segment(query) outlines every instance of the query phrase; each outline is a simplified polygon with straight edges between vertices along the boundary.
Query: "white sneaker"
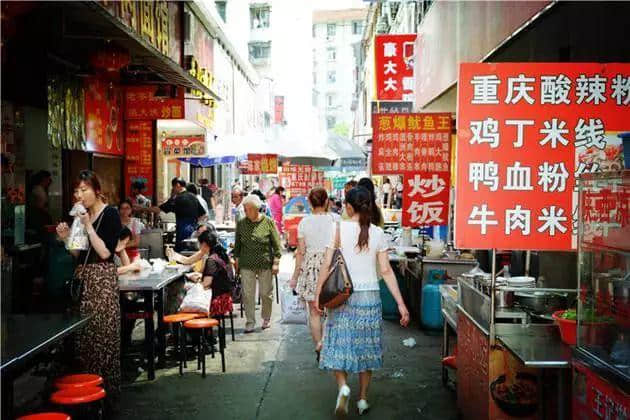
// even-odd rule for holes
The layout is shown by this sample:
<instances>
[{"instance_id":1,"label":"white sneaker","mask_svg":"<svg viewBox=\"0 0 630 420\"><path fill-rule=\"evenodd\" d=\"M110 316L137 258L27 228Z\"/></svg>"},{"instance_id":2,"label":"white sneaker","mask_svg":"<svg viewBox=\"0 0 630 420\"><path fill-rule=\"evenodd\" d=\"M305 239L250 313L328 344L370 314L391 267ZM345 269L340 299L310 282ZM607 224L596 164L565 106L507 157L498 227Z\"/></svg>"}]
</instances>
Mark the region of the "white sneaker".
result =
<instances>
[{"instance_id":1,"label":"white sneaker","mask_svg":"<svg viewBox=\"0 0 630 420\"><path fill-rule=\"evenodd\" d=\"M350 389L347 385L343 385L339 390L336 406L335 413L338 417L345 417L348 413L348 409L350 397Z\"/></svg>"},{"instance_id":2,"label":"white sneaker","mask_svg":"<svg viewBox=\"0 0 630 420\"><path fill-rule=\"evenodd\" d=\"M359 415L363 415L364 414L368 411L370 407L367 401L363 399L362 399L358 401L357 406Z\"/></svg>"}]
</instances>

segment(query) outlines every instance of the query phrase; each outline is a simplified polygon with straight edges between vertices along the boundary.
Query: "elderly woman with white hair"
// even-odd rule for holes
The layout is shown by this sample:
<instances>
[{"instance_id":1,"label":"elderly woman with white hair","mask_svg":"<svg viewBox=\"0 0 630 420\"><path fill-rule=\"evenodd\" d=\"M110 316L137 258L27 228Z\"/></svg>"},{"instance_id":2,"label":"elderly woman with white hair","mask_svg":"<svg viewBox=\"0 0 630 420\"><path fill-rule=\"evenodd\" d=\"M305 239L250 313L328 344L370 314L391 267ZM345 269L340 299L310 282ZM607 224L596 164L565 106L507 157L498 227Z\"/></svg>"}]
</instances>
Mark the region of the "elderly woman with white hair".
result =
<instances>
[{"instance_id":1,"label":"elderly woman with white hair","mask_svg":"<svg viewBox=\"0 0 630 420\"><path fill-rule=\"evenodd\" d=\"M278 273L281 254L281 244L279 235L273 220L259 212L262 202L258 196L252 194L245 197L242 202L246 216L237 222L234 248L233 252L236 262L236 270L240 271L243 290L243 302L245 306L246 322L245 333L253 333L256 324L255 313L255 303L256 283L258 279L262 303L262 330L269 328L272 310L273 294L273 285L272 276Z\"/></svg>"}]
</instances>

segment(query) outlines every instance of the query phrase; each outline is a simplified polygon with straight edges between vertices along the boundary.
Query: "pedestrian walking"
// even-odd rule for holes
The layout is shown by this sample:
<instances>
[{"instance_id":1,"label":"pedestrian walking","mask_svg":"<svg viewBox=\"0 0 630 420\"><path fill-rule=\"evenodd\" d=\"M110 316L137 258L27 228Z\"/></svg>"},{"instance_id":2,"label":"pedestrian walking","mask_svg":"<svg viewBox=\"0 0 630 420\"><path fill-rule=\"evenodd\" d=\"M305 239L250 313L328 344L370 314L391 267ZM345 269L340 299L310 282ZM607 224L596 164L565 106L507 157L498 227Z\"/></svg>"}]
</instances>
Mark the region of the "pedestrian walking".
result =
<instances>
[{"instance_id":1,"label":"pedestrian walking","mask_svg":"<svg viewBox=\"0 0 630 420\"><path fill-rule=\"evenodd\" d=\"M285 188L281 186L275 188L274 194L272 194L268 201L272 216L281 237L284 233L283 218L283 209L285 201Z\"/></svg>"},{"instance_id":2,"label":"pedestrian walking","mask_svg":"<svg viewBox=\"0 0 630 420\"><path fill-rule=\"evenodd\" d=\"M91 316L89 324L78 332L76 341L79 371L97 374L103 377L110 407L116 404L120 393L121 368L120 359L120 300L114 256L122 226L120 216L116 208L105 204L100 182L95 172L85 170L80 172L78 179L78 196L87 212L79 216L89 237L90 249L82 252L70 251L78 257L79 264L75 273L75 278L83 284L79 307L80 314L84 317ZM62 240L67 238L70 232L67 224L61 222L57 227L57 233Z\"/></svg>"},{"instance_id":3,"label":"pedestrian walking","mask_svg":"<svg viewBox=\"0 0 630 420\"><path fill-rule=\"evenodd\" d=\"M340 216L327 212L328 194L324 188L315 188L309 192L308 199L312 209L312 214L302 219L298 226L298 246L296 252L296 260L295 269L289 285L291 289L295 289L299 296L307 302L309 309L309 323L318 363L322 344L322 328L320 312L314 304L318 278L327 246L330 245L330 241L336 221L340 221Z\"/></svg>"},{"instance_id":4,"label":"pedestrian walking","mask_svg":"<svg viewBox=\"0 0 630 420\"><path fill-rule=\"evenodd\" d=\"M245 197L242 202L246 217L237 222L233 255L235 259L236 269L241 274L246 320L245 333L253 333L256 324L255 313L255 299L256 285L258 280L262 304L263 331L270 327L273 297L273 284L272 277L278 273L281 254L281 245L279 235L274 223L271 219L259 212L262 202L257 195L252 194Z\"/></svg>"},{"instance_id":5,"label":"pedestrian walking","mask_svg":"<svg viewBox=\"0 0 630 420\"><path fill-rule=\"evenodd\" d=\"M358 183L356 180L349 180L344 186L344 200L348 193L351 189L356 187ZM349 220L350 217L348 215L346 211L344 206L341 216L343 220Z\"/></svg>"},{"instance_id":6,"label":"pedestrian walking","mask_svg":"<svg viewBox=\"0 0 630 420\"><path fill-rule=\"evenodd\" d=\"M367 178L361 178L358 183L357 186L365 188L369 192L370 196L371 206L371 223L379 227L384 228L384 218L381 210L377 204L376 201L375 189L374 184L371 179Z\"/></svg>"},{"instance_id":7,"label":"pedestrian walking","mask_svg":"<svg viewBox=\"0 0 630 420\"><path fill-rule=\"evenodd\" d=\"M389 208L390 206L390 201L392 189L392 186L390 181L389 178L385 177L383 183L382 187L383 199L382 207L385 208Z\"/></svg>"},{"instance_id":8,"label":"pedestrian walking","mask_svg":"<svg viewBox=\"0 0 630 420\"><path fill-rule=\"evenodd\" d=\"M244 218L245 218L245 212L242 203L245 195L243 191L240 187L236 186L232 188L231 197L231 201L233 205L232 212L233 219L235 223Z\"/></svg>"},{"instance_id":9,"label":"pedestrian walking","mask_svg":"<svg viewBox=\"0 0 630 420\"><path fill-rule=\"evenodd\" d=\"M358 187L353 189L346 195L346 209L351 220L340 222L335 230L321 268L317 287L315 304L319 308L319 296L330 268L335 247L339 247L345 260L347 268L353 283L354 290L349 299L340 307L329 310L324 332L323 344L321 354L320 369L333 370L339 390L335 410L336 415L347 415L351 391L347 384L348 373L358 373L360 387L357 407L360 416L369 409L368 392L373 370L381 368L383 363L382 334L382 314L379 287L376 271L377 259L382 269L385 282L396 302L401 316L400 322L401 326L407 326L409 321L409 313L403 300L387 254L388 244L382 229L371 223L373 200L366 188Z\"/></svg>"}]
</instances>

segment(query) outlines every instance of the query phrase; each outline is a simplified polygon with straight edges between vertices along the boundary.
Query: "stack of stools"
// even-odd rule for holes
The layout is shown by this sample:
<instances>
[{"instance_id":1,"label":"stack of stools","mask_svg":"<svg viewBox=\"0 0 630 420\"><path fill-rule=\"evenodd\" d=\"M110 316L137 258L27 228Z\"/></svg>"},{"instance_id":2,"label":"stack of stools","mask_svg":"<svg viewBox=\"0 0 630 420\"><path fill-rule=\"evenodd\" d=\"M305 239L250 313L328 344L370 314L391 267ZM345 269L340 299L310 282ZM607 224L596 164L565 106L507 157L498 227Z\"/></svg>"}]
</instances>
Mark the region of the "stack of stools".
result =
<instances>
[{"instance_id":1,"label":"stack of stools","mask_svg":"<svg viewBox=\"0 0 630 420\"><path fill-rule=\"evenodd\" d=\"M101 386L103 383L103 378L98 375L92 374L76 374L65 376L57 379L54 384L57 391L51 395L50 400L53 404L69 407L80 410L90 410L93 403L98 403L97 410L97 418L101 419L103 412L103 404L106 394L105 390ZM85 417L95 418L93 414Z\"/></svg>"},{"instance_id":2,"label":"stack of stools","mask_svg":"<svg viewBox=\"0 0 630 420\"><path fill-rule=\"evenodd\" d=\"M199 340L197 345L198 355L198 365L197 369L202 369L202 378L206 376L205 356L207 351L207 345L205 336L207 331L209 332L211 342L213 338L213 328L218 326L219 350L221 356L222 368L222 372L226 372L225 359L225 353L224 351L226 343L225 336L225 329L223 328L218 320L210 318L200 318L189 320L184 322L184 327L188 330L195 330L199 331ZM215 356L214 347L211 344L211 354L213 359ZM180 373L182 370L182 362L180 359Z\"/></svg>"},{"instance_id":3,"label":"stack of stools","mask_svg":"<svg viewBox=\"0 0 630 420\"><path fill-rule=\"evenodd\" d=\"M163 323L174 325L176 337L176 347L178 355L180 375L183 375L183 368L186 367L186 341L185 336L182 335L183 323L200 317L206 317L202 314L188 313L179 312L181 313L170 314L163 317Z\"/></svg>"}]
</instances>

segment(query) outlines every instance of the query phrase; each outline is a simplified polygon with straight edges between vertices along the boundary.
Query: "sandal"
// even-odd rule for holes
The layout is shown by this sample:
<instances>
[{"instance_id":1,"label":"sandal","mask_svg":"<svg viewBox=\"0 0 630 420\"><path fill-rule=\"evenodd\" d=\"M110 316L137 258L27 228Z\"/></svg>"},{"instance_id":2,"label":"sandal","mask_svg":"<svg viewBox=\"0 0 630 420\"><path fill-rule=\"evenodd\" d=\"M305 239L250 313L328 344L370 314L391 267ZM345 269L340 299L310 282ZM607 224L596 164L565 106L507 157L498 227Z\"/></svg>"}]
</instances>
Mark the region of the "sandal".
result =
<instances>
[{"instance_id":1,"label":"sandal","mask_svg":"<svg viewBox=\"0 0 630 420\"><path fill-rule=\"evenodd\" d=\"M315 350L316 356L316 360L319 365L320 360L320 356L321 350Z\"/></svg>"}]
</instances>

